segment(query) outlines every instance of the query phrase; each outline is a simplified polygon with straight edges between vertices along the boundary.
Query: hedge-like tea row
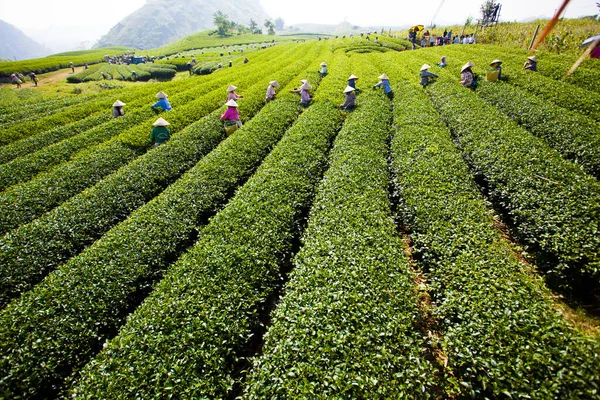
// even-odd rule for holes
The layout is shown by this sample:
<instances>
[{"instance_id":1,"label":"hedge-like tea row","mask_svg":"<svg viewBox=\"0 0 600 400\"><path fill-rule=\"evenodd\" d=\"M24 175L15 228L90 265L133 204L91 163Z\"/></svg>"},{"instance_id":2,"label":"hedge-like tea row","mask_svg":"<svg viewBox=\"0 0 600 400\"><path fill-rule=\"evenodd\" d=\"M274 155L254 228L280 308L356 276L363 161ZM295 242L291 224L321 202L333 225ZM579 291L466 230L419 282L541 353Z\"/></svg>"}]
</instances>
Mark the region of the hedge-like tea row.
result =
<instances>
[{"instance_id":1,"label":"hedge-like tea row","mask_svg":"<svg viewBox=\"0 0 600 400\"><path fill-rule=\"evenodd\" d=\"M404 222L410 229L416 255L428 272L430 290L435 301L434 314L439 322L449 368L457 384L447 388L448 395L461 398L493 398L529 396L533 398L593 398L600 364L598 344L582 338L562 321L563 317L554 310L551 295L529 267L522 265L497 229L459 151L455 148L448 130L440 121L435 108L420 87L400 84L396 93L394 117L394 136L392 142L392 167ZM414 115L422 115L416 130ZM398 76L393 71L388 73L393 78Z\"/></svg>"},{"instance_id":2,"label":"hedge-like tea row","mask_svg":"<svg viewBox=\"0 0 600 400\"><path fill-rule=\"evenodd\" d=\"M600 184L573 164L562 159L559 154L539 139L533 136L492 106L487 105L474 94L457 83L440 80L433 85L429 91L443 119L447 123L475 171L484 179L491 197L506 213L519 237L542 256L541 262L552 274L565 272L582 277L597 276L600 265L600 238L598 234L600 209Z\"/></svg>"},{"instance_id":3,"label":"hedge-like tea row","mask_svg":"<svg viewBox=\"0 0 600 400\"><path fill-rule=\"evenodd\" d=\"M154 200L138 210L128 219L110 231L99 241L50 275L40 284L4 309L0 316L0 348L3 356L0 362L0 392L13 397L27 393L31 396L44 393L80 369L100 349L103 342L114 335L126 316L137 304L161 272L189 241L201 217L215 210L244 177L248 176L278 140L297 115L297 104L294 100L268 103L259 114L200 161L193 169Z\"/></svg>"},{"instance_id":4,"label":"hedge-like tea row","mask_svg":"<svg viewBox=\"0 0 600 400\"><path fill-rule=\"evenodd\" d=\"M545 141L565 158L581 165L585 170L596 178L600 178L600 123L595 122L589 118L561 108L536 97L514 88L502 82L489 83L483 81L476 93L486 101L494 106L532 133Z\"/></svg>"},{"instance_id":5,"label":"hedge-like tea row","mask_svg":"<svg viewBox=\"0 0 600 400\"><path fill-rule=\"evenodd\" d=\"M147 398L159 397L170 392L181 398L225 398L235 382L233 374L245 348L261 326L260 315L265 312L269 297L278 285L282 264L289 257L302 210L309 206L314 187L324 165L329 144L339 125L340 113L332 104L320 103L311 106L297 121L267 158L256 173L201 233L201 240L174 265L146 301L130 318L119 334L82 373L82 381L75 389L73 398L136 396ZM173 378L170 372L174 367L177 372Z\"/></svg>"},{"instance_id":6,"label":"hedge-like tea row","mask_svg":"<svg viewBox=\"0 0 600 400\"><path fill-rule=\"evenodd\" d=\"M504 63L503 74L507 79L508 83L548 101L558 106L596 120L600 120L600 94L589 90L547 77L538 73L532 73L522 70L522 66L525 56L517 58L505 49L490 49L486 46L452 46L442 49L436 49L435 53L447 55L449 60L453 62L453 68L457 74L461 66L469 60L476 64L475 71L485 71L492 60L498 58L502 59ZM539 60L545 64L546 60ZM597 77L600 78L600 72Z\"/></svg>"},{"instance_id":7,"label":"hedge-like tea row","mask_svg":"<svg viewBox=\"0 0 600 400\"><path fill-rule=\"evenodd\" d=\"M57 266L74 255L155 195L198 161L202 155L215 146L221 135L222 129L216 114L209 118L191 126L171 139L168 143L138 159L102 181L96 186L85 191L39 219L12 232L0 241L0 276L0 305L4 304L17 294L27 290ZM241 102L240 109L243 114L252 117L264 103L263 86L259 84L251 89L249 94ZM284 84L306 65L306 61L301 60L277 73L274 77ZM309 60L315 56L308 53Z\"/></svg>"},{"instance_id":8,"label":"hedge-like tea row","mask_svg":"<svg viewBox=\"0 0 600 400\"><path fill-rule=\"evenodd\" d=\"M67 81L71 83L78 83L82 82L103 80L110 75L113 79L129 81L133 81L132 72L135 72L137 76L136 80L142 81L146 81L152 78L157 79L172 79L175 75L177 71L176 66L167 64L153 65L155 64L123 65L114 64L112 65L103 64L67 77Z\"/></svg>"},{"instance_id":9,"label":"hedge-like tea row","mask_svg":"<svg viewBox=\"0 0 600 400\"><path fill-rule=\"evenodd\" d=\"M388 189L387 143L391 118L390 102L381 94L369 91L359 95L359 106L347 119L335 142L330 158L330 167L317 191L301 250L295 258L295 266L285 290L283 299L274 313L262 353L254 362L254 369L248 378L244 398L429 398L436 383L433 368L425 359L422 344L426 339L416 328L418 310L414 278L390 213ZM356 74L376 76L378 71L362 66L356 70Z\"/></svg>"},{"instance_id":10,"label":"hedge-like tea row","mask_svg":"<svg viewBox=\"0 0 600 400\"><path fill-rule=\"evenodd\" d=\"M139 154L149 147L149 136L155 116L140 121L132 128L121 133L109 143L103 144L80 153L74 160L64 163L59 167L42 174L29 181L9 188L0 194L0 207L7 207L0 224L0 232L4 233L36 218L82 190L93 185L103 177L129 162L136 154L128 148L136 149ZM168 117L173 135L179 130L211 112L223 104L223 87L215 90L194 101L194 91L186 91L177 98L182 102L186 99L190 102L171 111ZM273 63L267 68L262 68L261 72L238 78L239 85L250 84L260 77L267 76L289 63L289 59L284 59L277 63ZM132 153L129 159L116 157L111 152L128 149ZM308 52L303 55L308 59ZM257 86L255 90L261 90Z\"/></svg>"}]
</instances>

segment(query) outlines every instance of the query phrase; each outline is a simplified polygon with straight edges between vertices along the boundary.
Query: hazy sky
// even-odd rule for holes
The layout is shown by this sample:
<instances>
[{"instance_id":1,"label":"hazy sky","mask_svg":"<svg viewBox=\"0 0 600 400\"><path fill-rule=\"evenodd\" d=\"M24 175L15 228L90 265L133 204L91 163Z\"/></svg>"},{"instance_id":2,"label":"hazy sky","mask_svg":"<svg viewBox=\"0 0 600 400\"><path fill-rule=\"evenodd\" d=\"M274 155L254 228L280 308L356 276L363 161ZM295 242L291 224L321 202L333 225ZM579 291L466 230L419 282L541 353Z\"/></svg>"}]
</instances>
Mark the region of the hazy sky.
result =
<instances>
[{"instance_id":1,"label":"hazy sky","mask_svg":"<svg viewBox=\"0 0 600 400\"><path fill-rule=\"evenodd\" d=\"M442 4L439 14L433 22L438 24L461 23L470 15L477 17L483 0L447 0L430 2L387 0L372 1L346 0L260 0L267 13L273 17L283 17L287 26L304 22L336 24L345 20L357 25L388 26L398 26L410 24L430 24L437 9ZM82 0L29 0L22 4L11 0L0 0L0 19L12 24L39 41L48 43L60 41L78 43L86 41L95 42L113 26L126 16L142 6L146 0L102 0L98 1ZM506 21L521 20L531 17L542 16L550 17L560 5L563 0L500 0L503 5L501 19ZM596 0L571 0L566 13L566 17L575 17L597 13Z\"/></svg>"}]
</instances>

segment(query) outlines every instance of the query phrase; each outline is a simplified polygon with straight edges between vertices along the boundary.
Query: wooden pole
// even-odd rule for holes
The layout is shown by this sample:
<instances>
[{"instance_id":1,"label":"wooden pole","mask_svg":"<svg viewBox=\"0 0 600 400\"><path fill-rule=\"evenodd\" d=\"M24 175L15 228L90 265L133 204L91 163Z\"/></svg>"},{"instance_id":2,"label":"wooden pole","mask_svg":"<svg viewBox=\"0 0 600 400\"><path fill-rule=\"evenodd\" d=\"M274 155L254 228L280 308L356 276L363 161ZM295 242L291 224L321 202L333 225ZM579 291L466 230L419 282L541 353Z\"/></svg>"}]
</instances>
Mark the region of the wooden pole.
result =
<instances>
[{"instance_id":1,"label":"wooden pole","mask_svg":"<svg viewBox=\"0 0 600 400\"><path fill-rule=\"evenodd\" d=\"M571 0L564 0L563 3L550 22L546 27L538 40L530 51L535 51L537 48L543 41L559 20L560 16L563 12L570 1Z\"/></svg>"},{"instance_id":2,"label":"wooden pole","mask_svg":"<svg viewBox=\"0 0 600 400\"><path fill-rule=\"evenodd\" d=\"M600 38L599 38L589 45L585 52L582 55L575 63L568 72L563 79L565 79L571 75L578 67L583 61L584 59L588 57L592 50L599 44L600 44Z\"/></svg>"},{"instance_id":3,"label":"wooden pole","mask_svg":"<svg viewBox=\"0 0 600 400\"><path fill-rule=\"evenodd\" d=\"M528 50L531 50L532 46L533 46L534 42L539 30L540 26L539 23L536 28L535 32L530 43Z\"/></svg>"}]
</instances>

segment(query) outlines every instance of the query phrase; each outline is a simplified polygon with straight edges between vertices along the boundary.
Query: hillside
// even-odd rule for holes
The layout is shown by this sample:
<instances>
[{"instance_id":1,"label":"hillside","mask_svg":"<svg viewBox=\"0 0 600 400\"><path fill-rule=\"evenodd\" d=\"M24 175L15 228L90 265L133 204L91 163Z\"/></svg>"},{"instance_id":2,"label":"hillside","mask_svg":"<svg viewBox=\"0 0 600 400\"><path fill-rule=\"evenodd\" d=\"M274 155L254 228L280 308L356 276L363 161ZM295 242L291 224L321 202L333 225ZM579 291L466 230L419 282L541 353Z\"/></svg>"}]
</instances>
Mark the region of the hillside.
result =
<instances>
[{"instance_id":1,"label":"hillside","mask_svg":"<svg viewBox=\"0 0 600 400\"><path fill-rule=\"evenodd\" d=\"M105 35L98 42L94 47L102 47L118 45L135 47L141 49L148 49L163 46L192 33L199 31L213 28L213 14L219 10L228 15L230 20L247 25L252 19L261 25L268 16L261 6L258 0L240 0L235 2L228 0L217 3L206 0L176 0L166 3L155 0L148 0L144 6L117 24Z\"/></svg>"},{"instance_id":2,"label":"hillside","mask_svg":"<svg viewBox=\"0 0 600 400\"><path fill-rule=\"evenodd\" d=\"M0 37L2 37L2 41L0 41L0 58L6 58L12 60L16 59L19 60L41 57L48 55L50 51L26 35L20 30L14 26L4 21L0 20Z\"/></svg>"}]
</instances>

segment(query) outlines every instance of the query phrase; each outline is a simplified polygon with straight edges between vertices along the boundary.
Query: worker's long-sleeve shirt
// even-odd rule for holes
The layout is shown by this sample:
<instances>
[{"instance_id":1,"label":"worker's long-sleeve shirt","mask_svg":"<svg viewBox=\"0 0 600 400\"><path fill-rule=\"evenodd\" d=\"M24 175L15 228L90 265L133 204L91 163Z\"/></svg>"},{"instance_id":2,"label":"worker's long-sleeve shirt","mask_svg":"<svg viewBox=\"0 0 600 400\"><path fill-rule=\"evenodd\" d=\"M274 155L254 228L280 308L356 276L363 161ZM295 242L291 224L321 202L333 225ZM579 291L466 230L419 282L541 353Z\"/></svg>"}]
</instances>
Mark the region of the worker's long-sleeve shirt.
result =
<instances>
[{"instance_id":1,"label":"worker's long-sleeve shirt","mask_svg":"<svg viewBox=\"0 0 600 400\"><path fill-rule=\"evenodd\" d=\"M166 127L162 126L158 126L153 128L150 136L151 141L155 143L163 143L169 139L170 135L170 130Z\"/></svg>"},{"instance_id":2,"label":"worker's long-sleeve shirt","mask_svg":"<svg viewBox=\"0 0 600 400\"><path fill-rule=\"evenodd\" d=\"M266 97L267 100L271 100L275 99L276 93L273 86L271 85L269 85L267 90Z\"/></svg>"},{"instance_id":3,"label":"worker's long-sleeve shirt","mask_svg":"<svg viewBox=\"0 0 600 400\"><path fill-rule=\"evenodd\" d=\"M346 109L355 107L356 96L354 92L349 92L351 93L346 94L346 98L344 103L341 106L341 108L346 108Z\"/></svg>"},{"instance_id":4,"label":"worker's long-sleeve shirt","mask_svg":"<svg viewBox=\"0 0 600 400\"><path fill-rule=\"evenodd\" d=\"M162 110L170 111L172 108L169 102L166 98L162 98L164 99L160 99L159 101L152 105L152 107L160 107L164 109Z\"/></svg>"},{"instance_id":5,"label":"worker's long-sleeve shirt","mask_svg":"<svg viewBox=\"0 0 600 400\"><path fill-rule=\"evenodd\" d=\"M237 100L241 97L234 91L230 92L229 92L227 96L227 101L232 100L236 101Z\"/></svg>"},{"instance_id":6,"label":"worker's long-sleeve shirt","mask_svg":"<svg viewBox=\"0 0 600 400\"><path fill-rule=\"evenodd\" d=\"M464 85L462 86L469 87L473 84L473 75L471 71L466 71L461 73L461 79L460 83Z\"/></svg>"},{"instance_id":7,"label":"worker's long-sleeve shirt","mask_svg":"<svg viewBox=\"0 0 600 400\"><path fill-rule=\"evenodd\" d=\"M240 118L238 109L235 107L228 107L228 108L225 113L221 116L221 120L227 121L226 120L234 121L238 121Z\"/></svg>"},{"instance_id":8,"label":"worker's long-sleeve shirt","mask_svg":"<svg viewBox=\"0 0 600 400\"><path fill-rule=\"evenodd\" d=\"M420 84L425 87L428 83L430 78L435 78L439 77L437 75L425 70L426 71L421 71L420 74L421 79Z\"/></svg>"},{"instance_id":9,"label":"worker's long-sleeve shirt","mask_svg":"<svg viewBox=\"0 0 600 400\"><path fill-rule=\"evenodd\" d=\"M386 94L391 93L392 91L391 84L390 86L389 80L385 79L376 84L375 87L383 86L384 92Z\"/></svg>"},{"instance_id":10,"label":"worker's long-sleeve shirt","mask_svg":"<svg viewBox=\"0 0 600 400\"><path fill-rule=\"evenodd\" d=\"M537 72L537 62L529 60L529 61L526 62L523 69L530 70Z\"/></svg>"},{"instance_id":11,"label":"worker's long-sleeve shirt","mask_svg":"<svg viewBox=\"0 0 600 400\"><path fill-rule=\"evenodd\" d=\"M323 74L327 74L327 68L323 66L320 71L320 74L325 75Z\"/></svg>"},{"instance_id":12,"label":"worker's long-sleeve shirt","mask_svg":"<svg viewBox=\"0 0 600 400\"><path fill-rule=\"evenodd\" d=\"M124 114L123 110L118 108L119 107L113 107L113 117L116 118L123 116Z\"/></svg>"}]
</instances>

